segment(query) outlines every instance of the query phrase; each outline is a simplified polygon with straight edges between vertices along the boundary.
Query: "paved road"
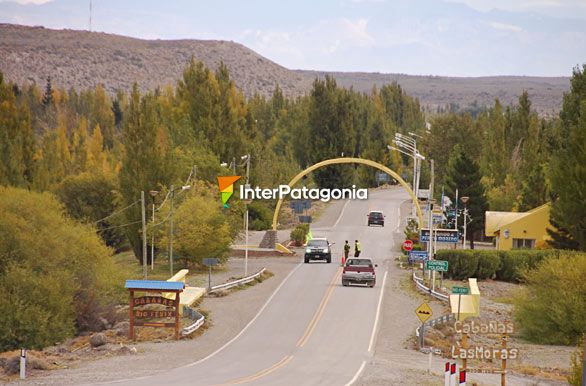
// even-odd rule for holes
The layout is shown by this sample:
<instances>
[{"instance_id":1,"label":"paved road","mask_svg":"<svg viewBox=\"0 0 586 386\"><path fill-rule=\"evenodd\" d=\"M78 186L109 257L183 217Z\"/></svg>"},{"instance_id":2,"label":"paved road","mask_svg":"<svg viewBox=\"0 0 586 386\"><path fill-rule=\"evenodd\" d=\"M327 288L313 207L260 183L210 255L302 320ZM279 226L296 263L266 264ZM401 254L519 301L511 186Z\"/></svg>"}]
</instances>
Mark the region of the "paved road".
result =
<instances>
[{"instance_id":1,"label":"paved road","mask_svg":"<svg viewBox=\"0 0 586 386\"><path fill-rule=\"evenodd\" d=\"M372 191L368 201L349 201L339 216L324 216L313 228L314 237L327 236L334 244L332 264L317 262L298 265L242 333L214 354L195 363L155 376L121 382L128 385L233 385L240 384L275 385L343 385L351 381L370 354L376 341L375 324L391 250L394 242L393 233L399 225L399 205L408 198L406 194L398 190ZM377 272L377 284L374 288L360 287L342 287L340 261L344 240L352 241L357 238L362 242L363 256L372 258L379 266ZM366 213L374 209L383 211L386 215L386 227L366 227Z\"/></svg>"}]
</instances>

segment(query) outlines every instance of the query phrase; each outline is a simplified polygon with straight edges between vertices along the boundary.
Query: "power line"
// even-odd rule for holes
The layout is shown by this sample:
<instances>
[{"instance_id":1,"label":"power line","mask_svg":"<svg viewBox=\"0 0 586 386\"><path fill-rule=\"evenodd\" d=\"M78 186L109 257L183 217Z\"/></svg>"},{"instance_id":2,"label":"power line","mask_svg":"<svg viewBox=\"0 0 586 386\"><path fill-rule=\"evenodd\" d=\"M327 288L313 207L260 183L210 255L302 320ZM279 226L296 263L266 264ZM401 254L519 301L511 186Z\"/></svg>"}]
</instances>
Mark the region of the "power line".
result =
<instances>
[{"instance_id":1,"label":"power line","mask_svg":"<svg viewBox=\"0 0 586 386\"><path fill-rule=\"evenodd\" d=\"M161 221L155 224L150 224L150 227L156 227L162 224L168 220L171 216L171 212L169 212L165 218Z\"/></svg>"},{"instance_id":2,"label":"power line","mask_svg":"<svg viewBox=\"0 0 586 386\"><path fill-rule=\"evenodd\" d=\"M141 201L139 200L138 200L133 203L129 205L126 207L114 212L107 216L101 219L94 222L93 223L95 224L103 221L125 210L135 205Z\"/></svg>"},{"instance_id":3,"label":"power line","mask_svg":"<svg viewBox=\"0 0 586 386\"><path fill-rule=\"evenodd\" d=\"M170 190L165 197L163 201L159 206L160 207L156 208L156 211L159 211L163 206L166 202L170 195Z\"/></svg>"}]
</instances>

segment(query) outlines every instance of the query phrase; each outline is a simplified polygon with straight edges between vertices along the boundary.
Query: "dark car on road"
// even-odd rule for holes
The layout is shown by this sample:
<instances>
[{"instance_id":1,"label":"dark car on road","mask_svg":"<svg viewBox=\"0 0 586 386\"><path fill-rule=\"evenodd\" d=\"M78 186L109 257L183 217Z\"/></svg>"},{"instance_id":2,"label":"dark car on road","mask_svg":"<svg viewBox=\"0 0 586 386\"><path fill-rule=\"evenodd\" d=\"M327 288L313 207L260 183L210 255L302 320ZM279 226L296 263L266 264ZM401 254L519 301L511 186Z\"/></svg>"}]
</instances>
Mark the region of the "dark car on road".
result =
<instances>
[{"instance_id":1,"label":"dark car on road","mask_svg":"<svg viewBox=\"0 0 586 386\"><path fill-rule=\"evenodd\" d=\"M370 211L368 215L368 226L375 225L379 225L384 227L384 217L385 217L382 212L378 211Z\"/></svg>"},{"instance_id":2,"label":"dark car on road","mask_svg":"<svg viewBox=\"0 0 586 386\"><path fill-rule=\"evenodd\" d=\"M331 243L325 238L313 238L307 243L305 252L304 261L305 263L309 263L312 260L324 260L328 263L331 263Z\"/></svg>"},{"instance_id":3,"label":"dark car on road","mask_svg":"<svg viewBox=\"0 0 586 386\"><path fill-rule=\"evenodd\" d=\"M365 284L369 287L374 287L376 283L376 276L375 269L378 265L374 264L370 258L349 258L343 269L342 280L342 285L347 286L352 283L355 284Z\"/></svg>"}]
</instances>

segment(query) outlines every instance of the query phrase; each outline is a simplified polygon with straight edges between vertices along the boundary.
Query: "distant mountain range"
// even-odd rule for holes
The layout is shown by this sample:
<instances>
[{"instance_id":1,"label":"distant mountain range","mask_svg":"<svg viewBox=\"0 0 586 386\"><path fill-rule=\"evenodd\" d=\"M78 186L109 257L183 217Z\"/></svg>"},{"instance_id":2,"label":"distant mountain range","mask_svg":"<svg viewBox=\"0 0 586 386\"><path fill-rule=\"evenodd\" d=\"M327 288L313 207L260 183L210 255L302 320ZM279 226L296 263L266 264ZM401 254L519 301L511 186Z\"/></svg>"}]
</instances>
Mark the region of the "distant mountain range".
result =
<instances>
[{"instance_id":1,"label":"distant mountain range","mask_svg":"<svg viewBox=\"0 0 586 386\"><path fill-rule=\"evenodd\" d=\"M418 98L426 110L433 112L439 107L465 109L470 106L482 107L492 105L497 97L506 105L514 103L523 90L527 90L534 108L542 115L556 114L561 107L563 93L569 90L569 77L538 77L504 76L468 78L395 74L290 70L273 62L242 45L234 42L209 40L143 40L110 34L75 30L57 30L0 23L0 69L6 78L18 83L33 82L43 86L50 75L55 86L82 88L92 87L100 83L111 93L119 89L129 90L136 80L143 90L175 83L192 56L201 61L211 68L216 68L221 60L228 66L231 75L240 89L248 96L258 93L269 96L278 83L286 96L296 96L308 93L315 78L329 74L335 77L339 85L370 93L373 87L397 81L409 95Z\"/></svg>"}]
</instances>

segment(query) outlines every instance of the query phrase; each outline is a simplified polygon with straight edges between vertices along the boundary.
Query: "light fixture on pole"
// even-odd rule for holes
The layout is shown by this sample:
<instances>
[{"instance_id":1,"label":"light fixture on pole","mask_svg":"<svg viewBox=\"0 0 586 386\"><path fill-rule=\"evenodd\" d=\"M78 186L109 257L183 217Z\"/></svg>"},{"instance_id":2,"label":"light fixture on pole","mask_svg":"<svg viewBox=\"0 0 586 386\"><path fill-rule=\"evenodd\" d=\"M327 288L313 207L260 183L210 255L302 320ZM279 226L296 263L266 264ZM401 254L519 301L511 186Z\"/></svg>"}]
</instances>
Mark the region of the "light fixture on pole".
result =
<instances>
[{"instance_id":1,"label":"light fixture on pole","mask_svg":"<svg viewBox=\"0 0 586 386\"><path fill-rule=\"evenodd\" d=\"M463 243L463 249L467 249L466 243L467 231L467 216L468 218L467 202L469 201L469 197L467 196L462 196L460 199L464 205L464 224Z\"/></svg>"},{"instance_id":2,"label":"light fixture on pole","mask_svg":"<svg viewBox=\"0 0 586 386\"><path fill-rule=\"evenodd\" d=\"M152 190L148 192L151 195L152 199L152 223L154 226L155 222L155 198L159 192L154 190ZM154 240L155 236L154 233L154 228L152 229L151 244L151 270L154 270Z\"/></svg>"}]
</instances>

